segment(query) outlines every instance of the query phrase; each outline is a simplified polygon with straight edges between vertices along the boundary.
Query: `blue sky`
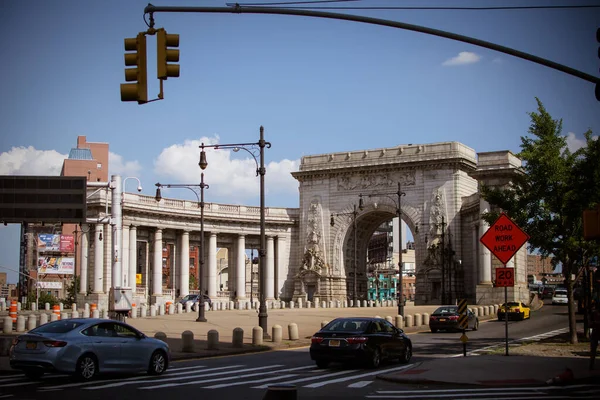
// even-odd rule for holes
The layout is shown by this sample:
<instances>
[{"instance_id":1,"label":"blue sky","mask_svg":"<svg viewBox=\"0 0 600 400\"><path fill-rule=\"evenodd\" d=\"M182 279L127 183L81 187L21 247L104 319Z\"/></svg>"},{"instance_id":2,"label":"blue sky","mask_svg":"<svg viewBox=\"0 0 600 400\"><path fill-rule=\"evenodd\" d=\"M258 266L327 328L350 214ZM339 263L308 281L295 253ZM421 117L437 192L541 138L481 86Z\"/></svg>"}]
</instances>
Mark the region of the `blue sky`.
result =
<instances>
[{"instance_id":1,"label":"blue sky","mask_svg":"<svg viewBox=\"0 0 600 400\"><path fill-rule=\"evenodd\" d=\"M555 118L561 118L571 146L578 147L586 129L600 131L600 103L594 97L594 84L536 64L476 46L424 34L385 27L333 20L290 16L239 14L155 14L156 26L180 35L181 78L165 81L165 100L143 105L120 102L119 85L124 82L123 39L146 29L142 17L147 1L27 1L7 0L0 2L0 29L5 39L0 42L2 102L0 109L0 174L56 175L78 135L86 135L88 141L110 143L110 173L140 178L146 195L154 192L154 183L199 183L198 143L256 142L261 124L273 148L266 150L266 206L298 207L298 189L289 172L297 170L302 155L396 146L401 144L460 141L478 152L500 150L519 151L520 137L526 134L537 95ZM598 9L491 11L369 10L347 12L415 24L457 33L521 50L597 76L600 65L596 36ZM257 205L259 200L254 161L245 152L210 151L205 179L210 186L205 201ZM339 6L416 5L447 6L596 4L600 1L427 1L361 0ZM18 270L18 226L0 226L1 266ZM152 36L147 41L151 98L159 92L155 75L155 42ZM226 6L224 1L157 0L154 5ZM194 198L188 191L171 189L162 196ZM134 192L137 184L129 181L126 189ZM16 273L9 273L9 281L16 281Z\"/></svg>"}]
</instances>

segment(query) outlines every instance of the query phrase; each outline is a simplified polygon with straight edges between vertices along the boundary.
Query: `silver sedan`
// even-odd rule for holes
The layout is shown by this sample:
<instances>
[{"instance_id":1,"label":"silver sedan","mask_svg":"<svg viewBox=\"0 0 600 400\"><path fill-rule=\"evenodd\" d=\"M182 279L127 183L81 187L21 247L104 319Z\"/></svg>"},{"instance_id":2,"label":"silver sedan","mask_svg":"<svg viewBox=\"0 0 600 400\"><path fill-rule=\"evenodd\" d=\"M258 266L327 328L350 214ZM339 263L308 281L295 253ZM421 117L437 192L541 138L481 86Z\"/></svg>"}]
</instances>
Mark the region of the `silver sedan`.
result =
<instances>
[{"instance_id":1,"label":"silver sedan","mask_svg":"<svg viewBox=\"0 0 600 400\"><path fill-rule=\"evenodd\" d=\"M160 375L167 369L170 359L170 350L165 342L149 337L126 323L104 319L83 318L54 321L43 325L15 338L11 347L9 357L11 368L24 371L29 378L39 378L46 372L58 372L71 374L82 380L89 380L99 373L145 371L150 374Z\"/></svg>"}]
</instances>

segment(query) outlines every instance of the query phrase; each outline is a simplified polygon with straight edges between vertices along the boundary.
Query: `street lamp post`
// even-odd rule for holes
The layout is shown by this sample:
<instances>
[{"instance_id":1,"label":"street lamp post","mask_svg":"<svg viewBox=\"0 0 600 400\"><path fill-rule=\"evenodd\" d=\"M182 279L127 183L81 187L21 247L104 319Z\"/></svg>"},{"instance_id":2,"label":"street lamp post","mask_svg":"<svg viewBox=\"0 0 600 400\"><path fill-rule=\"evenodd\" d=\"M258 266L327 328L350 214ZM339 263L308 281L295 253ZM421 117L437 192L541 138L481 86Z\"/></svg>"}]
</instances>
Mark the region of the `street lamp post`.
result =
<instances>
[{"instance_id":1,"label":"street lamp post","mask_svg":"<svg viewBox=\"0 0 600 400\"><path fill-rule=\"evenodd\" d=\"M359 207L361 210L364 208L363 197L385 196L391 199L396 205L397 216L399 221L398 247L399 251L398 272L399 277L397 283L398 315L404 316L404 307L403 284L403 267L402 224L402 205L401 198L407 194L401 190L401 183L397 182L398 188L396 192L380 193L381 192L365 194L359 194ZM389 195L397 194L397 202Z\"/></svg>"},{"instance_id":2,"label":"street lamp post","mask_svg":"<svg viewBox=\"0 0 600 400\"><path fill-rule=\"evenodd\" d=\"M265 223L265 187L264 178L266 171L264 164L264 148L271 148L271 143L264 140L264 127L260 126L260 137L258 142L250 143L219 144L213 145L209 145L201 144L200 165L204 165L203 170L208 164L206 158L205 148L223 149L231 149L235 152L243 150L249 153L253 158L256 164L256 173L260 178L260 237L259 260L259 287L260 303L258 317L259 325L263 330L263 338L270 338L267 328L268 317L266 301L266 289L267 285L266 278L266 246ZM258 159L255 152L258 147L259 152Z\"/></svg>"},{"instance_id":3,"label":"street lamp post","mask_svg":"<svg viewBox=\"0 0 600 400\"><path fill-rule=\"evenodd\" d=\"M357 217L358 212L356 208L356 204L353 204L353 212L341 213L332 213L330 219L330 225L333 227L335 224L334 216L353 215L353 224L354 246L354 264L353 291L353 307L358 307L357 288L357 277L358 273L357 268L357 227L356 223Z\"/></svg>"},{"instance_id":4,"label":"street lamp post","mask_svg":"<svg viewBox=\"0 0 600 400\"><path fill-rule=\"evenodd\" d=\"M198 316L195 322L207 322L205 315L205 309L204 294L202 290L204 263L204 189L208 189L209 185L204 183L204 173L201 173L201 180L200 184L166 184L156 183L157 188L156 193L155 200L159 202L162 198L160 189L163 187L170 188L185 188L191 190L196 196L198 200L198 205L201 209L200 222L201 234L200 239L199 272L198 287L199 285L198 312ZM200 197L198 197L198 193L191 187L200 187ZM207 164L200 163L201 169L205 169Z\"/></svg>"}]
</instances>

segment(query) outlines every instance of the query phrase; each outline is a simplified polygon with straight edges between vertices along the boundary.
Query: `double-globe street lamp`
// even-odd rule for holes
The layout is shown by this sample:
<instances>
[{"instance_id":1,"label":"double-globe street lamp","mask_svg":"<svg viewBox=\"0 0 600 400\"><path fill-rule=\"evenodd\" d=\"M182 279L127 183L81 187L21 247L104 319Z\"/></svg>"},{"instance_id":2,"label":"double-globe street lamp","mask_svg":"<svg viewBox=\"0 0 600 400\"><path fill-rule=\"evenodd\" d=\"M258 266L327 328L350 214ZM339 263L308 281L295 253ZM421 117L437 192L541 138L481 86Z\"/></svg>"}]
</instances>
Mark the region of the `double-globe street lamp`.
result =
<instances>
[{"instance_id":1,"label":"double-globe street lamp","mask_svg":"<svg viewBox=\"0 0 600 400\"><path fill-rule=\"evenodd\" d=\"M338 216L353 215L353 224L354 246L354 263L353 292L353 307L358 307L357 288L357 230L357 226L356 221L358 212L356 208L356 204L353 204L353 212L339 213L332 213L330 217L330 225L333 227L335 223L334 217Z\"/></svg>"},{"instance_id":2,"label":"double-globe street lamp","mask_svg":"<svg viewBox=\"0 0 600 400\"><path fill-rule=\"evenodd\" d=\"M264 140L264 127L261 125L259 141L251 143L239 143L227 144L205 145L203 142L200 147L201 149L199 166L204 170L208 164L206 158L205 148L224 149L231 149L235 152L243 150L249 153L256 163L256 175L260 177L260 237L259 260L259 291L260 301L258 317L259 326L263 329L263 337L269 338L267 323L268 319L266 300L266 289L267 285L266 278L266 246L265 223L265 189L264 178L266 171L264 164L264 148L271 148L271 143ZM255 153L258 149L258 159Z\"/></svg>"},{"instance_id":3,"label":"double-globe street lamp","mask_svg":"<svg viewBox=\"0 0 600 400\"><path fill-rule=\"evenodd\" d=\"M198 200L198 205L201 211L200 220L200 226L201 230L200 237L199 272L198 287L199 287L198 306L198 316L195 322L207 322L205 315L205 309L204 294L202 289L204 265L204 189L208 189L209 185L204 183L204 173L201 173L201 180L200 184L166 184L156 183L157 188L155 197L156 201L160 201L162 198L160 189L163 187L168 188L186 188L192 191L196 196ZM200 187L200 197L198 197L198 193L192 187ZM201 169L205 169L208 164L200 165Z\"/></svg>"},{"instance_id":4,"label":"double-globe street lamp","mask_svg":"<svg viewBox=\"0 0 600 400\"><path fill-rule=\"evenodd\" d=\"M399 249L398 266L398 272L399 276L397 286L398 315L404 316L403 278L403 262L402 229L402 205L401 198L407 194L401 190L401 183L398 181L398 188L396 192L375 192L367 194L359 194L359 209L363 211L364 207L363 197L379 197L384 196L390 198L396 205L397 216L399 220L398 248ZM390 195L397 195L397 202Z\"/></svg>"}]
</instances>

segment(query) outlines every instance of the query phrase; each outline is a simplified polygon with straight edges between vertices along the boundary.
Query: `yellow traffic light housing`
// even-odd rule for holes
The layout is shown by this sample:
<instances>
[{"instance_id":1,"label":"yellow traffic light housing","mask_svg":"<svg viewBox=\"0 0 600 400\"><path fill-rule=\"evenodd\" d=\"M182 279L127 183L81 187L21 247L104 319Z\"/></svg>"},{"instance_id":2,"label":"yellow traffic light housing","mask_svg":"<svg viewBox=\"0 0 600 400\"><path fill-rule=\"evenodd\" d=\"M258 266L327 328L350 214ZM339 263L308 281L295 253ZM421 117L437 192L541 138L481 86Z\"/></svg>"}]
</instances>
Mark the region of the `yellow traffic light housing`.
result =
<instances>
[{"instance_id":1,"label":"yellow traffic light housing","mask_svg":"<svg viewBox=\"0 0 600 400\"><path fill-rule=\"evenodd\" d=\"M140 104L148 102L147 87L147 63L146 40L145 33L141 32L134 38L127 38L124 40L125 50L132 53L125 53L124 57L126 66L135 66L135 68L125 68L125 78L126 82L138 81L135 83L131 83L121 84L120 88L121 96L121 100L125 102L132 101L136 101Z\"/></svg>"},{"instance_id":2,"label":"yellow traffic light housing","mask_svg":"<svg viewBox=\"0 0 600 400\"><path fill-rule=\"evenodd\" d=\"M157 38L157 75L158 79L165 80L169 77L180 77L180 64L169 64L169 62L179 62L179 49L173 49L179 46L179 34L168 34L163 28L156 30Z\"/></svg>"}]
</instances>

